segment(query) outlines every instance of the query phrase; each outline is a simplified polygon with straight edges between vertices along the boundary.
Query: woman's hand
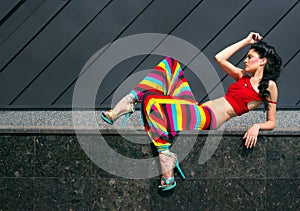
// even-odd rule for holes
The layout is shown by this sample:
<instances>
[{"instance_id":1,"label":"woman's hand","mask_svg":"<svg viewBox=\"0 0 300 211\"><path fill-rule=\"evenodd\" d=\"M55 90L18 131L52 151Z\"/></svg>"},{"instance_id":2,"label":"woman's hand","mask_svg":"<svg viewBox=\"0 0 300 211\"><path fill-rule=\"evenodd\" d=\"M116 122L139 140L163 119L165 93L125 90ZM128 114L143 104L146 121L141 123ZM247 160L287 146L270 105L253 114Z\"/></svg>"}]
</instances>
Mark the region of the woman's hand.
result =
<instances>
[{"instance_id":1,"label":"woman's hand","mask_svg":"<svg viewBox=\"0 0 300 211\"><path fill-rule=\"evenodd\" d=\"M249 34L245 39L248 44L253 44L263 39L263 37L258 33L254 32L250 32Z\"/></svg>"},{"instance_id":2,"label":"woman's hand","mask_svg":"<svg viewBox=\"0 0 300 211\"><path fill-rule=\"evenodd\" d=\"M261 127L257 124L255 124L249 128L245 134L243 138L243 139L247 139L245 141L245 145L247 148L251 148L255 146L257 142L257 138L260 128Z\"/></svg>"}]
</instances>

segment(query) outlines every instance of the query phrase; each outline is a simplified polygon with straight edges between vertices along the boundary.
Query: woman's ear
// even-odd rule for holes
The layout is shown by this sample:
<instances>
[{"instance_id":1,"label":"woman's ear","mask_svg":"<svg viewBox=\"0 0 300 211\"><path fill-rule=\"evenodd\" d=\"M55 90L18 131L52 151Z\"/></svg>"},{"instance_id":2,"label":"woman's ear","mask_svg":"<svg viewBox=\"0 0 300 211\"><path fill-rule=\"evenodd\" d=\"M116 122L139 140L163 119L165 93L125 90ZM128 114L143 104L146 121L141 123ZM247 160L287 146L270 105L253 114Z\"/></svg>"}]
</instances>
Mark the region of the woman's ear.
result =
<instances>
[{"instance_id":1,"label":"woman's ear","mask_svg":"<svg viewBox=\"0 0 300 211\"><path fill-rule=\"evenodd\" d=\"M260 61L260 65L265 65L267 62L267 58L262 58Z\"/></svg>"}]
</instances>

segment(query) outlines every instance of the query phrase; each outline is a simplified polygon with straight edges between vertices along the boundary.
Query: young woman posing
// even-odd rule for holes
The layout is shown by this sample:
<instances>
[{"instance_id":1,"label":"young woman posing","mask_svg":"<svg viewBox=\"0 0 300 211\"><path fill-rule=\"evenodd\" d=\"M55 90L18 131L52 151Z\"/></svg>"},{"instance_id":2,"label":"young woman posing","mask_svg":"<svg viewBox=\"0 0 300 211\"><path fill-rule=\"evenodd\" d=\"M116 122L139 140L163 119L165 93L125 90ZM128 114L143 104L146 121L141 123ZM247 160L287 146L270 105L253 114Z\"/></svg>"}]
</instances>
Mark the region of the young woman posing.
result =
<instances>
[{"instance_id":1,"label":"young woman posing","mask_svg":"<svg viewBox=\"0 0 300 211\"><path fill-rule=\"evenodd\" d=\"M263 37L257 33L251 32L247 37L236 43L224 49L215 56L217 62L225 72L237 81L230 85L228 90L225 96L200 104L195 99L193 95L179 63L174 59L168 57L161 61L136 87L131 90L129 94L119 101L113 109L105 112L101 116L107 123L112 124L122 115L126 115L125 120L134 112L134 105L139 102L141 105L142 121L146 131L159 152L159 156L162 173L161 183L158 187L163 191L173 189L176 185L172 169L176 166L184 179L184 175L179 166L177 156L170 151L170 140L175 136L178 131L185 130L208 130L217 129L225 122L233 117L241 115L263 104L265 108L267 116L266 121L252 125L245 133L244 137L246 148L253 148L256 144L259 130L270 130L275 128L276 124L276 104L278 93L276 82L280 74L282 65L281 59L278 55L273 47L262 41ZM245 69L232 65L228 60L234 53L248 45L252 45L244 60Z\"/></svg>"}]
</instances>

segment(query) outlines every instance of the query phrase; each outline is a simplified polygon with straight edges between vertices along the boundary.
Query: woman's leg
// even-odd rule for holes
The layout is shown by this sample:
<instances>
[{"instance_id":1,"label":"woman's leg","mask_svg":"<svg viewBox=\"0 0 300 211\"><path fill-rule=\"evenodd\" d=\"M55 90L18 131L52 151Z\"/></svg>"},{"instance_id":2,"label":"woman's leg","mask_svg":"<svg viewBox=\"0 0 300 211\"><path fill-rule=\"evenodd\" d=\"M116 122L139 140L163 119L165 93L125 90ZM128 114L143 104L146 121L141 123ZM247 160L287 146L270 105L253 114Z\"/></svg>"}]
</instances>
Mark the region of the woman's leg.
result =
<instances>
[{"instance_id":1,"label":"woman's leg","mask_svg":"<svg viewBox=\"0 0 300 211\"><path fill-rule=\"evenodd\" d=\"M159 151L164 150L158 148L161 144L164 148L168 149L169 143L170 138L176 134L176 131L169 129L175 120L172 119L164 123L164 127L156 125L152 121L150 116L153 111L155 111L151 109L155 109L155 104L153 108L149 108L149 101L158 97L166 100L163 102L167 102L173 99L180 100L181 103L190 104L197 104L189 85L187 80L184 76L184 73L178 61L169 57L168 57L163 60L155 67L153 71L146 75L146 76L136 87L131 90L130 94L134 95L136 100L142 102L141 111L143 123L146 131L154 142L155 146L157 146ZM170 108L163 110L164 113L160 113L161 117L163 115L171 116ZM157 116L158 109L152 114ZM153 127L151 132L150 127ZM167 127L164 129L162 128ZM157 141L154 140L161 140Z\"/></svg>"},{"instance_id":2,"label":"woman's leg","mask_svg":"<svg viewBox=\"0 0 300 211\"><path fill-rule=\"evenodd\" d=\"M134 104L138 102L142 102L143 98L145 94L150 93L160 95L172 96L184 99L190 102L197 103L194 97L186 79L179 63L174 59L167 57L160 62L154 69L152 72L148 73L142 81L134 88L130 92L130 93L119 101L112 110L104 112L101 117L107 122L111 124L117 119L118 115L134 111Z\"/></svg>"},{"instance_id":3,"label":"woman's leg","mask_svg":"<svg viewBox=\"0 0 300 211\"><path fill-rule=\"evenodd\" d=\"M170 142L178 131L185 130L204 130L213 129L216 127L216 123L213 112L208 107L192 103L179 98L175 98L170 96L163 96L148 93L144 97L141 109L145 128L145 129L159 153L159 155L162 173L162 179L160 187L166 190L170 189L176 186L176 182L175 182L172 169L176 166L181 171L179 167L177 158L175 154L170 152L171 143ZM184 177L183 173L180 174Z\"/></svg>"},{"instance_id":4,"label":"woman's leg","mask_svg":"<svg viewBox=\"0 0 300 211\"><path fill-rule=\"evenodd\" d=\"M131 92L138 100L142 102L141 107L142 118L145 129L158 151L163 175L161 184L163 189L173 188L176 184L174 180L172 169L174 168L174 163L179 169L177 158L175 154L170 152L170 140L173 139L178 131L192 128L193 129L199 129L207 128L208 124L203 124L204 121L195 117L200 117L205 115L204 110L201 114L196 101L189 86L189 85L179 64L175 59L167 58L158 64L154 71L147 75L143 81L135 88ZM191 117L188 119L184 118L187 113Z\"/></svg>"}]
</instances>

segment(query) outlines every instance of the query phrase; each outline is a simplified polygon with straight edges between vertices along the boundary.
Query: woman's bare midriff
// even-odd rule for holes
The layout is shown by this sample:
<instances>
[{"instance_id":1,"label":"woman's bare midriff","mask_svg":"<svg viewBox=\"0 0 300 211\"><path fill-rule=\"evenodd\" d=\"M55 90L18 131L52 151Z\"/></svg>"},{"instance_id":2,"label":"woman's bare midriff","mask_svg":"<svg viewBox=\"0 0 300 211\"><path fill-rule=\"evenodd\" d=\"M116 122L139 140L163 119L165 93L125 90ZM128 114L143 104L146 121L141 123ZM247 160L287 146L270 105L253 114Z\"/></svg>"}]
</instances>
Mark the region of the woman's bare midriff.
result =
<instances>
[{"instance_id":1,"label":"woman's bare midriff","mask_svg":"<svg viewBox=\"0 0 300 211\"><path fill-rule=\"evenodd\" d=\"M217 124L217 127L219 127L228 120L233 117L237 116L236 112L234 111L232 107L224 97L223 97L208 101L202 104L203 105L210 107L213 111L215 115Z\"/></svg>"}]
</instances>

